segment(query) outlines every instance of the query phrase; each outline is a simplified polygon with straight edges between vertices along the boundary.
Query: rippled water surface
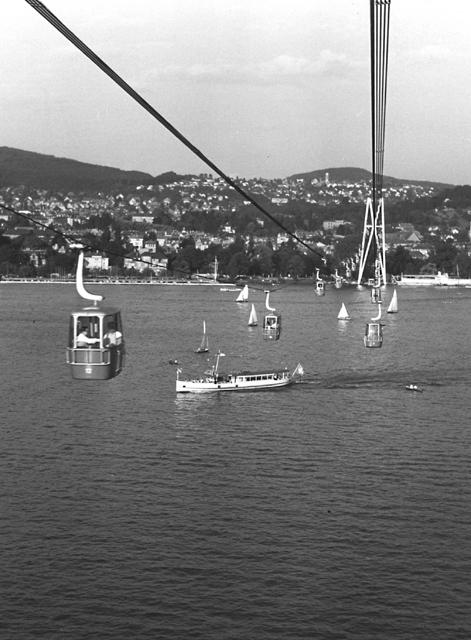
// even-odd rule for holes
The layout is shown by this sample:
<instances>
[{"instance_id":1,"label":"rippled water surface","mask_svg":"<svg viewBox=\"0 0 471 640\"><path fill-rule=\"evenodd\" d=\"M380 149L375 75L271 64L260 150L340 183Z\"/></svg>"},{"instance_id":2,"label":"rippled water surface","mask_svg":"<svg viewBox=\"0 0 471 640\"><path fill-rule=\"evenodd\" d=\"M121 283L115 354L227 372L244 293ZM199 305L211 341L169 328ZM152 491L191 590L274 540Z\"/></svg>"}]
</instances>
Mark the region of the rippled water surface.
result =
<instances>
[{"instance_id":1,"label":"rippled water surface","mask_svg":"<svg viewBox=\"0 0 471 640\"><path fill-rule=\"evenodd\" d=\"M471 482L469 324L471 289L399 289L399 314L385 316L383 349L363 348L364 323L375 313L367 291L329 289L325 297L315 297L312 287L292 286L272 294L270 301L283 315L283 333L278 343L263 342L260 329L247 328L249 308L234 302L235 295L215 287L103 286L107 303L122 307L128 357L122 376L106 382L73 381L64 361L68 313L78 300L71 285L0 285L0 322L3 365L1 370L0 527L0 634L9 639L231 639L468 640L471 636ZM205 319L212 353L222 348L224 368L258 368L268 365L305 366L304 382L277 391L175 396L175 358L186 375L198 375L209 365L205 356L196 353ZM354 320L342 324L335 319L343 300ZM263 312L264 292L250 291L260 317ZM420 383L425 392L416 394L404 390L407 383Z\"/></svg>"}]
</instances>

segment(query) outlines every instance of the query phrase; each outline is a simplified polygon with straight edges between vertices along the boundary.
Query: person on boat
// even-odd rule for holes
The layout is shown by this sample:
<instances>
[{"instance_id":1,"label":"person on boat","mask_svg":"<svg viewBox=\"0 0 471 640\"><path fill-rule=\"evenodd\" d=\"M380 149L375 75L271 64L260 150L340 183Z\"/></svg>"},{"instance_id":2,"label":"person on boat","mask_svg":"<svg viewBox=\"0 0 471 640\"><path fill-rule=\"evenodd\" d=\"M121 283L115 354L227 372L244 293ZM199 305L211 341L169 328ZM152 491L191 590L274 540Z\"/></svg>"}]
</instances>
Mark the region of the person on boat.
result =
<instances>
[{"instance_id":1,"label":"person on boat","mask_svg":"<svg viewBox=\"0 0 471 640\"><path fill-rule=\"evenodd\" d=\"M77 348L88 348L99 343L99 338L91 338L87 335L89 331L87 327L83 327L77 337L76 342Z\"/></svg>"},{"instance_id":2,"label":"person on boat","mask_svg":"<svg viewBox=\"0 0 471 640\"><path fill-rule=\"evenodd\" d=\"M115 323L111 322L108 325L107 331L104 336L104 340L103 342L105 347L112 346L119 346L122 342L122 333L117 330Z\"/></svg>"}]
</instances>

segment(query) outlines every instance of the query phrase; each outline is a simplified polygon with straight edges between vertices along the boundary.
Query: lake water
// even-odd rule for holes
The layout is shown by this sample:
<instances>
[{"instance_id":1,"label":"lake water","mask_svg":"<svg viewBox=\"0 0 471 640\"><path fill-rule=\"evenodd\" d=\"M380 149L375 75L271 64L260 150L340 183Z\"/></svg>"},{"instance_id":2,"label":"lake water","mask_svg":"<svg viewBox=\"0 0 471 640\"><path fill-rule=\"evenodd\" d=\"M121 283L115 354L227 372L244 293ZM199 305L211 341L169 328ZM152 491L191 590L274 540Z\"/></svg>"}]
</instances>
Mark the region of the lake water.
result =
<instances>
[{"instance_id":1,"label":"lake water","mask_svg":"<svg viewBox=\"0 0 471 640\"><path fill-rule=\"evenodd\" d=\"M412 640L468 640L471 636L471 533L470 327L471 289L430 288L398 289L399 313L385 316L383 349L366 349L363 345L364 325L375 312L367 291L329 289L324 297L316 297L311 286L290 286L271 294L270 302L284 317L280 341L264 342L260 328L247 328L249 306L235 303L235 293L204 286L89 286L122 310L127 346L126 367L116 379L99 383L72 380L65 361L68 314L78 301L73 285L0 284L1 391L0 504L1 511L0 634L3 639L30 639L295 640L299 639ZM208 367L207 356L195 354L205 319L212 353L223 350L222 369L304 365L304 382L280 391L175 396L176 358L186 376L199 375ZM336 320L342 301L354 319L346 324ZM250 290L259 315L263 315L264 293ZM404 390L408 382L423 386L423 394ZM387 306L392 290L384 293Z\"/></svg>"}]
</instances>

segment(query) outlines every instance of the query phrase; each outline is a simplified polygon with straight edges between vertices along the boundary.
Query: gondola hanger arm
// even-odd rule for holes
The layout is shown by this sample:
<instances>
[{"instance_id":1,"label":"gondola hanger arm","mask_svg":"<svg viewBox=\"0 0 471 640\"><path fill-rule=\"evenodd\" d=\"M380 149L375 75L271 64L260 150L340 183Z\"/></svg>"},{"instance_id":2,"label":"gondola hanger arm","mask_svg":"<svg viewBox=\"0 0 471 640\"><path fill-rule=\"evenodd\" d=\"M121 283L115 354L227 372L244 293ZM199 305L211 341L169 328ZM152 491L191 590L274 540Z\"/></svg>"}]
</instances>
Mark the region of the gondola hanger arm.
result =
<instances>
[{"instance_id":1,"label":"gondola hanger arm","mask_svg":"<svg viewBox=\"0 0 471 640\"><path fill-rule=\"evenodd\" d=\"M83 270L84 256L83 249L80 249L78 257L76 275L76 289L79 295L86 300L90 300L96 303L103 300L103 296L98 294L94 294L87 291L84 286L83 281Z\"/></svg>"},{"instance_id":2,"label":"gondola hanger arm","mask_svg":"<svg viewBox=\"0 0 471 640\"><path fill-rule=\"evenodd\" d=\"M267 310L273 312L276 310L276 309L269 306L269 299L270 291L265 291L266 295L265 304Z\"/></svg>"},{"instance_id":3,"label":"gondola hanger arm","mask_svg":"<svg viewBox=\"0 0 471 640\"><path fill-rule=\"evenodd\" d=\"M375 317L370 319L374 322L379 321L381 318L382 309L381 306L381 302L379 302L378 305L378 315Z\"/></svg>"}]
</instances>

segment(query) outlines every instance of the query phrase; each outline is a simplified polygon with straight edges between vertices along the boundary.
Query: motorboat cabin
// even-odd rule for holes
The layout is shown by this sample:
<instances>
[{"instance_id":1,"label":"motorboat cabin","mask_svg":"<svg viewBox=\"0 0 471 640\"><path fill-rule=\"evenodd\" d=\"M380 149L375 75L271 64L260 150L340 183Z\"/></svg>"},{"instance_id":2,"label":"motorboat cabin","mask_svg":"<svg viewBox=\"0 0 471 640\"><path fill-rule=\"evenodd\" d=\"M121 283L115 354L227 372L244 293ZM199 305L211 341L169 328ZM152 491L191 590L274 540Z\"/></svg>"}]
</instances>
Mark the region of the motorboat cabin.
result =
<instances>
[{"instance_id":1,"label":"motorboat cabin","mask_svg":"<svg viewBox=\"0 0 471 640\"><path fill-rule=\"evenodd\" d=\"M263 336L265 340L278 340L280 336L281 330L281 314L271 313L264 316L263 329Z\"/></svg>"},{"instance_id":2,"label":"motorboat cabin","mask_svg":"<svg viewBox=\"0 0 471 640\"><path fill-rule=\"evenodd\" d=\"M379 348L382 346L383 338L383 333L382 328L384 325L378 322L371 322L366 324L364 340L365 347L370 348Z\"/></svg>"},{"instance_id":3,"label":"motorboat cabin","mask_svg":"<svg viewBox=\"0 0 471 640\"><path fill-rule=\"evenodd\" d=\"M315 284L315 291L316 295L321 296L325 295L325 285L324 281L320 280L317 280Z\"/></svg>"},{"instance_id":4,"label":"motorboat cabin","mask_svg":"<svg viewBox=\"0 0 471 640\"><path fill-rule=\"evenodd\" d=\"M114 308L99 307L95 305L70 312L69 333L68 346L66 352L66 360L71 369L72 377L76 379L104 380L112 378L118 375L124 366L124 341L122 333L122 325L120 311Z\"/></svg>"}]
</instances>

